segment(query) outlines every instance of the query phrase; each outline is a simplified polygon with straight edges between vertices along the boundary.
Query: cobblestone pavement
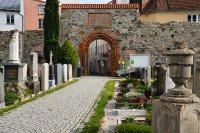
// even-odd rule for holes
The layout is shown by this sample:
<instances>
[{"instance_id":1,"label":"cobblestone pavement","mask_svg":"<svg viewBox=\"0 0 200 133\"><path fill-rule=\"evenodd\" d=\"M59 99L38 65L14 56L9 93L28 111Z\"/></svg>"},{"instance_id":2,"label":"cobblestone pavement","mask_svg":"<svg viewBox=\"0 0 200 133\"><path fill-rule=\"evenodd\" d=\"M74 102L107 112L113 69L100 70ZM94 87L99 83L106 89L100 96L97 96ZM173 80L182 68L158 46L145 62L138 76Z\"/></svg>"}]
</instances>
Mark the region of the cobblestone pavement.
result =
<instances>
[{"instance_id":1,"label":"cobblestone pavement","mask_svg":"<svg viewBox=\"0 0 200 133\"><path fill-rule=\"evenodd\" d=\"M65 88L48 95L26 104L8 113L3 116L0 116L0 133L71 133L78 132L78 130L89 113L103 88L104 84L111 78L105 77L83 77L77 82Z\"/></svg>"}]
</instances>

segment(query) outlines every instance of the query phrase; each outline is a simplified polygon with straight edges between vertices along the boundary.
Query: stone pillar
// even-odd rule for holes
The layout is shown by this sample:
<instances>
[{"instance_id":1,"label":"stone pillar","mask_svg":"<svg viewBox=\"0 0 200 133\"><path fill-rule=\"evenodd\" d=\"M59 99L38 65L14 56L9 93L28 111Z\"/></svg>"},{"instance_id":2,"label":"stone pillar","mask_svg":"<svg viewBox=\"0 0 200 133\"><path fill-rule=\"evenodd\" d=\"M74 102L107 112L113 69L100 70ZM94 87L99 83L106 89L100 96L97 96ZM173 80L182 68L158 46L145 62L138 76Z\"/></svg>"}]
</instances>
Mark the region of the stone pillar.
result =
<instances>
[{"instance_id":1,"label":"stone pillar","mask_svg":"<svg viewBox=\"0 0 200 133\"><path fill-rule=\"evenodd\" d=\"M61 85L62 83L62 64L57 64L57 85Z\"/></svg>"},{"instance_id":2,"label":"stone pillar","mask_svg":"<svg viewBox=\"0 0 200 133\"><path fill-rule=\"evenodd\" d=\"M27 64L25 63L23 63L23 80L26 80L27 78Z\"/></svg>"},{"instance_id":3,"label":"stone pillar","mask_svg":"<svg viewBox=\"0 0 200 133\"><path fill-rule=\"evenodd\" d=\"M68 64L68 81L71 81L72 79L72 73L73 69L72 71L72 65L70 64Z\"/></svg>"},{"instance_id":4,"label":"stone pillar","mask_svg":"<svg viewBox=\"0 0 200 133\"><path fill-rule=\"evenodd\" d=\"M178 43L175 43L174 49L166 53L167 55L167 62L169 66L169 75L172 79L175 84L175 87L173 88L168 89L167 93L161 96L160 99L156 100L153 101L153 119L152 123L153 129L152 133L199 133L200 129L200 124L199 126L200 121L199 116L200 118L200 100L196 95L192 94L191 90L185 88L184 86L187 80L187 79L191 78L191 67L193 63L193 58L194 52L191 50L187 48L187 44L186 43L182 43L176 42Z\"/></svg>"},{"instance_id":5,"label":"stone pillar","mask_svg":"<svg viewBox=\"0 0 200 133\"><path fill-rule=\"evenodd\" d=\"M4 107L5 106L4 97L4 82L3 69L0 68L1 69L0 72L0 108Z\"/></svg>"},{"instance_id":6,"label":"stone pillar","mask_svg":"<svg viewBox=\"0 0 200 133\"><path fill-rule=\"evenodd\" d=\"M30 88L34 90L34 94L38 94L40 91L40 81L38 81L38 54L36 52L32 52L30 55L31 60L30 69L30 78L29 82Z\"/></svg>"},{"instance_id":7,"label":"stone pillar","mask_svg":"<svg viewBox=\"0 0 200 133\"><path fill-rule=\"evenodd\" d=\"M68 76L67 71L67 65L65 63L63 66L63 82L65 82L65 84L68 80L67 74Z\"/></svg>"},{"instance_id":8,"label":"stone pillar","mask_svg":"<svg viewBox=\"0 0 200 133\"><path fill-rule=\"evenodd\" d=\"M41 72L42 70L41 75L42 89L42 91L44 91L48 90L49 86L49 67L48 63L44 63L42 67L42 68Z\"/></svg>"},{"instance_id":9,"label":"stone pillar","mask_svg":"<svg viewBox=\"0 0 200 133\"><path fill-rule=\"evenodd\" d=\"M31 59L30 74L30 81L33 82L37 82L38 80L38 54L36 52L32 52L30 55Z\"/></svg>"}]
</instances>

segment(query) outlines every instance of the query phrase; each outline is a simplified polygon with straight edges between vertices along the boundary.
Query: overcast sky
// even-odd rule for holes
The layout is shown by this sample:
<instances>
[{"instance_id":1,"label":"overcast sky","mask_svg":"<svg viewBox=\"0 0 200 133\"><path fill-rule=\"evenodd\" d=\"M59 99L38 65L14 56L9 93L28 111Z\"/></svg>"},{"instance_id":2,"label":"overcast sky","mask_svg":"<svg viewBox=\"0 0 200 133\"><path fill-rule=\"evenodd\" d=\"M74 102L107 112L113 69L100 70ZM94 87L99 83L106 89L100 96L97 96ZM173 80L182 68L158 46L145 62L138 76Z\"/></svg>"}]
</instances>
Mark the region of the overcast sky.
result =
<instances>
[{"instance_id":1,"label":"overcast sky","mask_svg":"<svg viewBox=\"0 0 200 133\"><path fill-rule=\"evenodd\" d=\"M80 0L80 3L83 4L105 4L111 1L112 0Z\"/></svg>"}]
</instances>

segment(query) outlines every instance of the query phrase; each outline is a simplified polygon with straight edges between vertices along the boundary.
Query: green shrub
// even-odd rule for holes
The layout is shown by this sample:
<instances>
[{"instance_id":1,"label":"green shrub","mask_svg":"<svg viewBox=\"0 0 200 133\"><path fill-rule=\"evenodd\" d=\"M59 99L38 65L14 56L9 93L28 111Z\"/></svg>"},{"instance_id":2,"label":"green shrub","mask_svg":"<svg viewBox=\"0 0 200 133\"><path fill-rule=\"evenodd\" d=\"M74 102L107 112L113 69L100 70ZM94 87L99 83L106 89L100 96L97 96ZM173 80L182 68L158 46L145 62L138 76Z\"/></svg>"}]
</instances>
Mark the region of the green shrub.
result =
<instances>
[{"instance_id":1,"label":"green shrub","mask_svg":"<svg viewBox=\"0 0 200 133\"><path fill-rule=\"evenodd\" d=\"M149 112L146 118L145 117L145 122L149 125L151 125L152 119L152 114L150 113Z\"/></svg>"},{"instance_id":2,"label":"green shrub","mask_svg":"<svg viewBox=\"0 0 200 133\"><path fill-rule=\"evenodd\" d=\"M7 82L4 87L5 89L5 95L4 99L6 104L6 106L13 104L18 100L20 101L21 100L19 90L21 89L16 82Z\"/></svg>"},{"instance_id":3,"label":"green shrub","mask_svg":"<svg viewBox=\"0 0 200 133\"><path fill-rule=\"evenodd\" d=\"M141 109L141 105L139 104L130 104L129 107L131 109Z\"/></svg>"},{"instance_id":4,"label":"green shrub","mask_svg":"<svg viewBox=\"0 0 200 133\"><path fill-rule=\"evenodd\" d=\"M128 93L129 91L129 89L125 87L121 87L120 90L121 93L124 94Z\"/></svg>"},{"instance_id":5,"label":"green shrub","mask_svg":"<svg viewBox=\"0 0 200 133\"><path fill-rule=\"evenodd\" d=\"M14 104L15 102L19 100L20 102L20 98L17 93L13 91L9 91L9 93L5 93L5 98L4 98L6 106Z\"/></svg>"},{"instance_id":6,"label":"green shrub","mask_svg":"<svg viewBox=\"0 0 200 133\"><path fill-rule=\"evenodd\" d=\"M123 123L135 123L135 121L133 117L127 117L126 119L121 122Z\"/></svg>"},{"instance_id":7,"label":"green shrub","mask_svg":"<svg viewBox=\"0 0 200 133\"><path fill-rule=\"evenodd\" d=\"M151 127L149 126L142 125L136 124L120 124L118 127L118 133L149 133L153 132L151 131Z\"/></svg>"},{"instance_id":8,"label":"green shrub","mask_svg":"<svg viewBox=\"0 0 200 133\"><path fill-rule=\"evenodd\" d=\"M133 83L135 80L133 78L129 78L121 82L125 83L130 84L128 83Z\"/></svg>"},{"instance_id":9,"label":"green shrub","mask_svg":"<svg viewBox=\"0 0 200 133\"><path fill-rule=\"evenodd\" d=\"M64 44L58 49L58 62L64 64L72 64L73 68L74 68L78 60L78 54L74 46L70 40L66 40Z\"/></svg>"},{"instance_id":10,"label":"green shrub","mask_svg":"<svg viewBox=\"0 0 200 133\"><path fill-rule=\"evenodd\" d=\"M127 98L118 98L117 101L119 103L130 103L131 101L131 99Z\"/></svg>"}]
</instances>

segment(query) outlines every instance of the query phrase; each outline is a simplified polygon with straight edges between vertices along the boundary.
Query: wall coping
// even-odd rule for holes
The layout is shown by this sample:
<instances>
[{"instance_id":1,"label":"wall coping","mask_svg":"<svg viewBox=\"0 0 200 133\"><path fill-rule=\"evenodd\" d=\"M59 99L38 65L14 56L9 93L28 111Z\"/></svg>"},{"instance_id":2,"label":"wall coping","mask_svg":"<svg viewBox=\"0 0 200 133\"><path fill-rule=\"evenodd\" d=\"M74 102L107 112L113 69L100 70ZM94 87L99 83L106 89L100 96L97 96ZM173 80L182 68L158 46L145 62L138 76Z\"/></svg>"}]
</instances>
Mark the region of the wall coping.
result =
<instances>
[{"instance_id":1,"label":"wall coping","mask_svg":"<svg viewBox=\"0 0 200 133\"><path fill-rule=\"evenodd\" d=\"M62 4L61 8L64 9L139 9L139 5L137 4Z\"/></svg>"}]
</instances>

